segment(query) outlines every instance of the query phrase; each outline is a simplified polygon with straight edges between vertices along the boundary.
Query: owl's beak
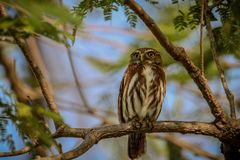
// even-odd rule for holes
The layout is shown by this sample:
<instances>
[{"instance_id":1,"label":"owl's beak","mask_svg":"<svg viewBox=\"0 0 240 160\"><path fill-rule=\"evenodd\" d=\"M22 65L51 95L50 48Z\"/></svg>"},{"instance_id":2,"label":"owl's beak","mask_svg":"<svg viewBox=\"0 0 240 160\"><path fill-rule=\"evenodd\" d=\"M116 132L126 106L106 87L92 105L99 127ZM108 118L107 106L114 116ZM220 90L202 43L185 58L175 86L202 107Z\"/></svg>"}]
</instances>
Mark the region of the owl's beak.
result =
<instances>
[{"instance_id":1,"label":"owl's beak","mask_svg":"<svg viewBox=\"0 0 240 160\"><path fill-rule=\"evenodd\" d=\"M143 61L144 55L145 54L141 54L140 60Z\"/></svg>"}]
</instances>

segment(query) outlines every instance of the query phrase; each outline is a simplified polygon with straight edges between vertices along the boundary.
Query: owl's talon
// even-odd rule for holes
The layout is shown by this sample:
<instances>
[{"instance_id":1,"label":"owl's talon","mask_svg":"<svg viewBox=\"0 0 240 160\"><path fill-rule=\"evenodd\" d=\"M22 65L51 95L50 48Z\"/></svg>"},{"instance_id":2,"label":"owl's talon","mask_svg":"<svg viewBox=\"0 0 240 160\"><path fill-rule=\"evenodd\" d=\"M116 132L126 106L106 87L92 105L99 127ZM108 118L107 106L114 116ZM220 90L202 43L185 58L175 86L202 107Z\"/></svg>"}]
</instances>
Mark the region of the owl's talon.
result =
<instances>
[{"instance_id":1,"label":"owl's talon","mask_svg":"<svg viewBox=\"0 0 240 160\"><path fill-rule=\"evenodd\" d=\"M147 118L147 119L144 120L143 126L151 130L154 128L153 122L154 124L154 122Z\"/></svg>"},{"instance_id":2,"label":"owl's talon","mask_svg":"<svg viewBox=\"0 0 240 160\"><path fill-rule=\"evenodd\" d=\"M140 122L135 122L134 126L135 126L136 129L140 129L142 125Z\"/></svg>"},{"instance_id":3,"label":"owl's talon","mask_svg":"<svg viewBox=\"0 0 240 160\"><path fill-rule=\"evenodd\" d=\"M137 119L133 119L132 122L133 128L138 129L140 129L142 127L142 123L138 120Z\"/></svg>"}]
</instances>

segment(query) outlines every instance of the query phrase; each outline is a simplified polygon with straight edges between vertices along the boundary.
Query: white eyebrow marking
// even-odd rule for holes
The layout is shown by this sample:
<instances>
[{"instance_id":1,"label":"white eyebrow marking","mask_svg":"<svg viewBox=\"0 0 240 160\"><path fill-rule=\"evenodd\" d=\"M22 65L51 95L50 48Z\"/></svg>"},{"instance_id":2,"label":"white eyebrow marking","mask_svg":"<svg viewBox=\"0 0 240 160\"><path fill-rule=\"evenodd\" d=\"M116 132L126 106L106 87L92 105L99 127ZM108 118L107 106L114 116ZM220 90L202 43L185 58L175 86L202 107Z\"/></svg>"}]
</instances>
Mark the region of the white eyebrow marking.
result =
<instances>
[{"instance_id":1,"label":"white eyebrow marking","mask_svg":"<svg viewBox=\"0 0 240 160\"><path fill-rule=\"evenodd\" d=\"M151 51L155 52L156 51L152 49L148 49L144 52L146 53Z\"/></svg>"}]
</instances>

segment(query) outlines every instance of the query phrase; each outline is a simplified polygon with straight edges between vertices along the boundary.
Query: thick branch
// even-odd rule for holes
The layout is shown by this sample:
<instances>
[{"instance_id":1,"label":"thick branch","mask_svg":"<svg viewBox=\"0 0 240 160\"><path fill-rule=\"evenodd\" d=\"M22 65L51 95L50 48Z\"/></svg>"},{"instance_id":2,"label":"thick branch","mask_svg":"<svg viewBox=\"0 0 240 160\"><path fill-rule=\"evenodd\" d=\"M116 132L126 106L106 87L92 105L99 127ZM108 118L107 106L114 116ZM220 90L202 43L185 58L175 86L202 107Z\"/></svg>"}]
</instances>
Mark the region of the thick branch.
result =
<instances>
[{"instance_id":1,"label":"thick branch","mask_svg":"<svg viewBox=\"0 0 240 160\"><path fill-rule=\"evenodd\" d=\"M216 44L215 38L213 34L212 27L210 21L210 13L208 13L208 7L206 7L205 12L206 22L206 26L208 33L208 35L210 43L211 51L219 73L221 81L223 87L227 98L229 102L230 108L231 118L237 119L236 118L235 105L234 100L234 96L230 89L229 88L226 79L224 75L224 71L220 63L219 59L217 55Z\"/></svg>"},{"instance_id":2,"label":"thick branch","mask_svg":"<svg viewBox=\"0 0 240 160\"><path fill-rule=\"evenodd\" d=\"M193 79L200 90L203 96L207 102L210 108L212 113L215 117L217 121L219 121L226 122L227 116L226 114L220 105L216 100L216 99L213 95L208 85L207 80L203 74L201 74L201 70L197 67L194 64L186 53L184 49L184 48L173 45L160 29L150 16L145 12L141 6L137 4L134 0L124 0L125 4L129 6L142 20L148 27L157 39L159 42L172 57L177 61L181 62L191 77Z\"/></svg>"},{"instance_id":3,"label":"thick branch","mask_svg":"<svg viewBox=\"0 0 240 160\"><path fill-rule=\"evenodd\" d=\"M191 134L211 136L214 137L219 138L223 137L221 131L212 123L191 122L175 121L160 121L153 124L153 128L142 127L141 129L136 129L133 127L131 122L122 124L105 126L93 128L71 128L64 126L60 127L57 131L53 136L53 138L67 137L84 138L83 142L76 148L67 152L62 154L49 157L42 157L39 159L72 159L80 156L90 149L93 145L97 143L103 139L111 138L123 136L135 132L155 133L160 132L176 132L184 134ZM1 153L0 155L3 155L7 153ZM11 156L10 154L7 156Z\"/></svg>"},{"instance_id":4,"label":"thick branch","mask_svg":"<svg viewBox=\"0 0 240 160\"><path fill-rule=\"evenodd\" d=\"M70 137L83 138L84 140L78 147L72 150L67 152L60 155L52 156L51 159L70 159L75 158L83 154L90 149L93 145L97 143L102 139L117 137L123 136L135 132L144 132L148 133L155 132L176 132L186 134L197 134L216 137L217 138L221 136L221 133L214 124L210 123L188 122L162 121L161 122L157 122L153 124L153 128L151 129L144 127L143 127L139 130L136 129L132 127L131 123L128 123L116 125L110 125L101 127L85 129L83 128L64 128L64 127L59 130L53 136L54 138L63 137Z\"/></svg>"}]
</instances>

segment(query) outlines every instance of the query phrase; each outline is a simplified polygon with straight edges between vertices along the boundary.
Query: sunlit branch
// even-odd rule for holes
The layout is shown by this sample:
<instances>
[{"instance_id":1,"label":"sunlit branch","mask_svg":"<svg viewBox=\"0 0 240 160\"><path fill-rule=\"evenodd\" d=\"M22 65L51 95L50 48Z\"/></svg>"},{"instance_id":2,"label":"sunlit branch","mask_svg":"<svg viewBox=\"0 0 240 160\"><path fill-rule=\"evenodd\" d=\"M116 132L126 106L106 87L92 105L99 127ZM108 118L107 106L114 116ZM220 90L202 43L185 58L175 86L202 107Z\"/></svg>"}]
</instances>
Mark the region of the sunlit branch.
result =
<instances>
[{"instance_id":1,"label":"sunlit branch","mask_svg":"<svg viewBox=\"0 0 240 160\"><path fill-rule=\"evenodd\" d=\"M59 129L53 136L54 138L65 137L70 137L83 138L84 140L79 146L72 150L62 154L49 157L43 157L40 159L70 159L75 158L83 154L91 148L95 144L99 142L100 140L110 138L123 136L135 132L144 132L148 133L157 132L176 132L186 134L197 134L216 137L221 136L221 133L214 124L210 123L191 122L173 121L160 121L153 124L153 128L142 127L141 129L135 129L131 123L127 123L116 125L110 125L101 127L91 128L70 128L64 127Z\"/></svg>"}]
</instances>

